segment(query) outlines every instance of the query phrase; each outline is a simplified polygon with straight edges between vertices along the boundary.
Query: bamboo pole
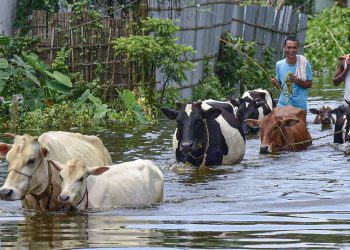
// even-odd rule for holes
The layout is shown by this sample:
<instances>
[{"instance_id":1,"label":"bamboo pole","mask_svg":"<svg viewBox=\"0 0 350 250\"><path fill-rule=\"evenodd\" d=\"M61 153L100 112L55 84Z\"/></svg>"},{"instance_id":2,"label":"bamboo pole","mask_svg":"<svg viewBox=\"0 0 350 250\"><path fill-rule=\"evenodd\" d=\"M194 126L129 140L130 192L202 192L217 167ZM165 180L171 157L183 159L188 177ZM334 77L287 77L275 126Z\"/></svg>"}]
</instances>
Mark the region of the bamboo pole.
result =
<instances>
[{"instance_id":1,"label":"bamboo pole","mask_svg":"<svg viewBox=\"0 0 350 250\"><path fill-rule=\"evenodd\" d=\"M248 55L242 51L237 49L232 46L233 45L232 43L227 41L220 38L219 38L220 40L228 45L233 49L237 51L242 54L249 59L260 68L263 72L264 73L269 77L272 82L273 79L275 79L268 74L268 73L261 65ZM282 90L280 86L279 87L275 87L280 91L282 91Z\"/></svg>"},{"instance_id":2,"label":"bamboo pole","mask_svg":"<svg viewBox=\"0 0 350 250\"><path fill-rule=\"evenodd\" d=\"M330 34L333 39L340 50L343 54L344 56L345 54L345 52L344 51L339 44L333 35L331 31L327 28L326 27L327 30Z\"/></svg>"}]
</instances>

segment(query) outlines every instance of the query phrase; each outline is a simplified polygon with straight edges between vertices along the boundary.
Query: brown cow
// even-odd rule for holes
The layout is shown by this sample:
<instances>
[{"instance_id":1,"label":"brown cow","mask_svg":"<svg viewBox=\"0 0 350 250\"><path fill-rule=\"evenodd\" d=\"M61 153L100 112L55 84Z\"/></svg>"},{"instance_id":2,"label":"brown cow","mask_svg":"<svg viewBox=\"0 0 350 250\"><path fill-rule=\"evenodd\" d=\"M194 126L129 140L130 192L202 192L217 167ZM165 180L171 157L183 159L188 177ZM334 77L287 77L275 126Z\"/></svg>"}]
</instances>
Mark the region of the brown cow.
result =
<instances>
[{"instance_id":1,"label":"brown cow","mask_svg":"<svg viewBox=\"0 0 350 250\"><path fill-rule=\"evenodd\" d=\"M278 107L272 110L272 113L264 117L260 122L255 119L248 119L244 121L251 126L260 127L260 136L261 142L260 149L260 153L270 153L284 150L289 151L303 150L312 144L312 139L306 127L306 112L300 109L289 105L284 107ZM302 141L304 143L295 144Z\"/></svg>"},{"instance_id":2,"label":"brown cow","mask_svg":"<svg viewBox=\"0 0 350 250\"><path fill-rule=\"evenodd\" d=\"M332 113L333 109L332 109L326 105L325 105L318 109L312 108L308 110L313 114L316 114L316 117L314 121L314 124L322 124L322 126L327 127L331 124L335 124L335 120L332 115Z\"/></svg>"}]
</instances>

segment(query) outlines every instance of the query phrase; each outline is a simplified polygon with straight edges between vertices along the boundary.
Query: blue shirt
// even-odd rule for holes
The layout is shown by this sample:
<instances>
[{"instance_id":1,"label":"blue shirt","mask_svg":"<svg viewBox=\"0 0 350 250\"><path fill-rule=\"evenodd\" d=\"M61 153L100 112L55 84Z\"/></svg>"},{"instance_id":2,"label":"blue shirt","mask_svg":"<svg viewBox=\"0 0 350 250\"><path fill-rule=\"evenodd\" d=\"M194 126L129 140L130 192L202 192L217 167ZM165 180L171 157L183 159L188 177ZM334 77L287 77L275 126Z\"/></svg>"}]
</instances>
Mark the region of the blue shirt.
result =
<instances>
[{"instance_id":1,"label":"blue shirt","mask_svg":"<svg viewBox=\"0 0 350 250\"><path fill-rule=\"evenodd\" d=\"M281 86L283 90L280 94L277 106L284 106L291 105L298 108L303 109L307 113L307 107L308 89L300 87L297 83L293 83L292 88L292 92L290 96L285 96L284 94L288 93L286 84L285 80L286 76L289 71L294 75L296 74L296 64L288 64L285 59L276 62L276 75L278 82L282 84ZM306 80L312 80L312 74L311 65L308 60L306 63Z\"/></svg>"}]
</instances>

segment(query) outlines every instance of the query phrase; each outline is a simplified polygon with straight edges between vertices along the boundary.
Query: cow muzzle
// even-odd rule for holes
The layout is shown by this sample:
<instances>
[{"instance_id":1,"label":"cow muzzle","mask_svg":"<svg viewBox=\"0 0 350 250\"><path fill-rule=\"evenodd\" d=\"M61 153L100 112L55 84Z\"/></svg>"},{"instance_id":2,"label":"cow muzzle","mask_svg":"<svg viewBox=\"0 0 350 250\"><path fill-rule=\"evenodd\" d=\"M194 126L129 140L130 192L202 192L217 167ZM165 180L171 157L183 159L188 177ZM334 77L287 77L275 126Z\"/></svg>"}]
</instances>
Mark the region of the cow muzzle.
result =
<instances>
[{"instance_id":1,"label":"cow muzzle","mask_svg":"<svg viewBox=\"0 0 350 250\"><path fill-rule=\"evenodd\" d=\"M261 145L260 148L260 153L263 154L268 154L269 152L269 146L267 145Z\"/></svg>"},{"instance_id":2,"label":"cow muzzle","mask_svg":"<svg viewBox=\"0 0 350 250\"><path fill-rule=\"evenodd\" d=\"M17 192L10 188L0 188L0 198L1 200L12 201L19 200L20 198L20 197Z\"/></svg>"},{"instance_id":3,"label":"cow muzzle","mask_svg":"<svg viewBox=\"0 0 350 250\"><path fill-rule=\"evenodd\" d=\"M324 117L322 121L320 122L324 125L328 125L331 124L331 119L328 117Z\"/></svg>"},{"instance_id":4,"label":"cow muzzle","mask_svg":"<svg viewBox=\"0 0 350 250\"><path fill-rule=\"evenodd\" d=\"M188 141L186 142L181 142L180 146L180 150L185 153L192 152L194 149L194 145L193 141Z\"/></svg>"},{"instance_id":5,"label":"cow muzzle","mask_svg":"<svg viewBox=\"0 0 350 250\"><path fill-rule=\"evenodd\" d=\"M59 202L64 203L64 204L69 202L70 198L70 196L66 195L59 195L58 200Z\"/></svg>"}]
</instances>

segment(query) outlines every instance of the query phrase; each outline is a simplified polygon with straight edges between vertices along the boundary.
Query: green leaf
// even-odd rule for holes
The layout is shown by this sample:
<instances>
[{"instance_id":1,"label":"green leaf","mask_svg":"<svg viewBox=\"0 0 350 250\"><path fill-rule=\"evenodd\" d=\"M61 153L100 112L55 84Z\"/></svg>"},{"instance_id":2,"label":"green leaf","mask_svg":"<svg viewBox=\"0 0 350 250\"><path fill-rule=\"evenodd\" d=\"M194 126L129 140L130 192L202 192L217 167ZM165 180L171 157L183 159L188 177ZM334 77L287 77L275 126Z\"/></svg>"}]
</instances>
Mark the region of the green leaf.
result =
<instances>
[{"instance_id":1,"label":"green leaf","mask_svg":"<svg viewBox=\"0 0 350 250\"><path fill-rule=\"evenodd\" d=\"M67 87L68 86L63 85L57 81L55 80L47 80L46 83L49 88L57 91L61 93L63 93L67 94L71 93L71 88Z\"/></svg>"},{"instance_id":2,"label":"green leaf","mask_svg":"<svg viewBox=\"0 0 350 250\"><path fill-rule=\"evenodd\" d=\"M92 101L95 106L98 107L102 105L102 101L97 97L96 97L91 94L88 96L88 98L91 102Z\"/></svg>"},{"instance_id":3,"label":"green leaf","mask_svg":"<svg viewBox=\"0 0 350 250\"><path fill-rule=\"evenodd\" d=\"M89 89L87 89L76 101L74 104L75 109L76 108L79 107L84 104L91 94Z\"/></svg>"},{"instance_id":4,"label":"green leaf","mask_svg":"<svg viewBox=\"0 0 350 250\"><path fill-rule=\"evenodd\" d=\"M35 110L36 109L40 109L44 107L44 104L42 100L45 98L44 94L42 89L33 89L31 90L26 90L24 91L24 95L25 103L31 111Z\"/></svg>"},{"instance_id":5,"label":"green leaf","mask_svg":"<svg viewBox=\"0 0 350 250\"><path fill-rule=\"evenodd\" d=\"M32 69L32 67L23 61L23 59L17 55L14 55L12 59L11 60L12 62L21 67L27 69Z\"/></svg>"},{"instance_id":6,"label":"green leaf","mask_svg":"<svg viewBox=\"0 0 350 250\"><path fill-rule=\"evenodd\" d=\"M7 60L4 58L0 58L0 69L4 69L8 68L9 65Z\"/></svg>"},{"instance_id":7,"label":"green leaf","mask_svg":"<svg viewBox=\"0 0 350 250\"><path fill-rule=\"evenodd\" d=\"M136 118L139 122L143 124L148 123L148 121L143 112L142 109L137 102L135 97L132 92L133 91L127 90L121 91L117 90L118 94L120 95L122 99L124 104L127 108L128 109L133 112Z\"/></svg>"},{"instance_id":8,"label":"green leaf","mask_svg":"<svg viewBox=\"0 0 350 250\"><path fill-rule=\"evenodd\" d=\"M54 79L60 83L68 87L72 87L73 86L71 81L70 78L60 72L56 71L55 71L52 73L46 70L44 70L44 73L48 76Z\"/></svg>"},{"instance_id":9,"label":"green leaf","mask_svg":"<svg viewBox=\"0 0 350 250\"><path fill-rule=\"evenodd\" d=\"M11 41L11 38L6 36L0 36L0 45L6 46L10 45Z\"/></svg>"},{"instance_id":10,"label":"green leaf","mask_svg":"<svg viewBox=\"0 0 350 250\"><path fill-rule=\"evenodd\" d=\"M26 76L32 81L39 86L41 86L40 82L37 77L32 74L29 69L25 69L25 71L24 71Z\"/></svg>"},{"instance_id":11,"label":"green leaf","mask_svg":"<svg viewBox=\"0 0 350 250\"><path fill-rule=\"evenodd\" d=\"M29 65L36 70L37 70L43 73L44 71L48 69L47 65L41 62L40 61L37 55L33 53L28 54L24 53L22 53L23 58L25 59L28 64Z\"/></svg>"},{"instance_id":12,"label":"green leaf","mask_svg":"<svg viewBox=\"0 0 350 250\"><path fill-rule=\"evenodd\" d=\"M109 118L110 119L114 121L116 121L116 120L118 116L118 112L117 114L116 110L109 110L111 111L107 111L107 115Z\"/></svg>"},{"instance_id":13,"label":"green leaf","mask_svg":"<svg viewBox=\"0 0 350 250\"><path fill-rule=\"evenodd\" d=\"M107 111L109 111L112 109L108 109L108 105L104 104L101 105L97 107L96 108L95 112L94 113L94 119L99 120L97 119L101 119L106 116Z\"/></svg>"}]
</instances>

